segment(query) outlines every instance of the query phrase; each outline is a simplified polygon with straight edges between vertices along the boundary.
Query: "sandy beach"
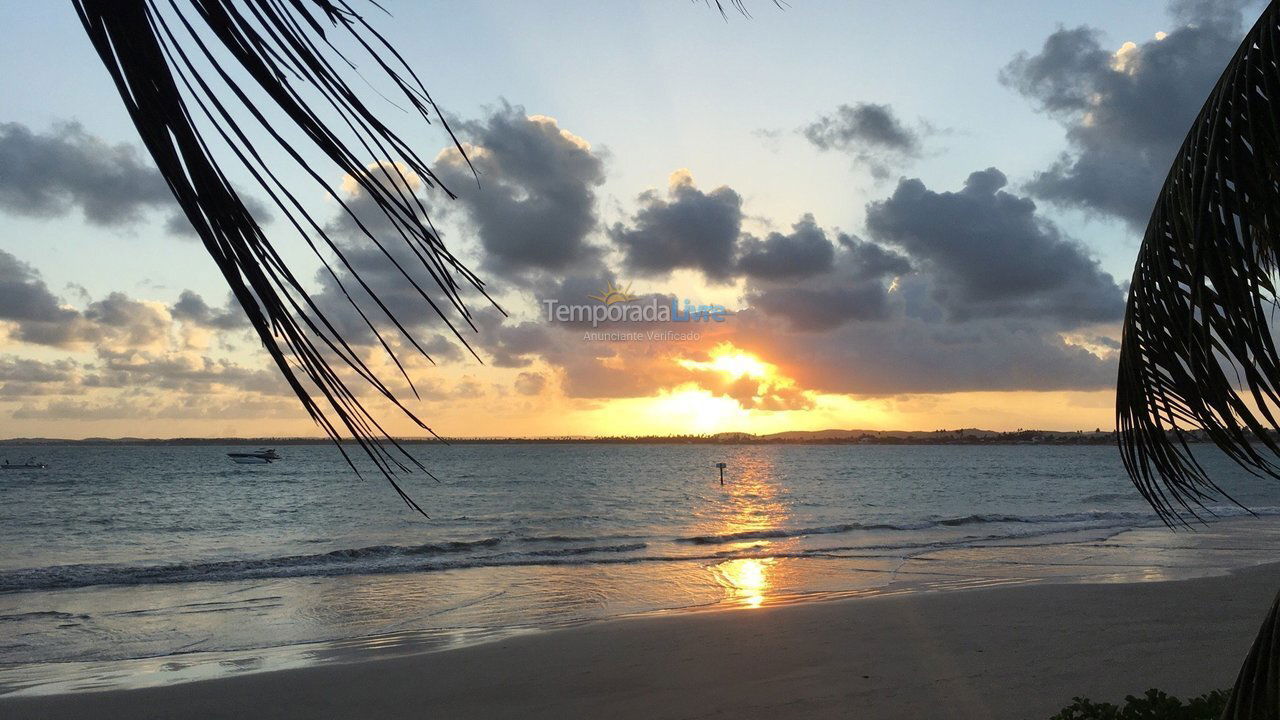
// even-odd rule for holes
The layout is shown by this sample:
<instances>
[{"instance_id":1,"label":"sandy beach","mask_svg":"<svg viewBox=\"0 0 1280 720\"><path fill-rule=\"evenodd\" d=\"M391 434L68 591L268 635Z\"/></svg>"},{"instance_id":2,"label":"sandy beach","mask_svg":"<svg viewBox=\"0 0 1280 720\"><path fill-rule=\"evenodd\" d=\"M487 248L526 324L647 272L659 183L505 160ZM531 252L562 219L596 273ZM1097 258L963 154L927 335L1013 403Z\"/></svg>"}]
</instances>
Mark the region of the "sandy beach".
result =
<instances>
[{"instance_id":1,"label":"sandy beach","mask_svg":"<svg viewBox=\"0 0 1280 720\"><path fill-rule=\"evenodd\" d=\"M1280 581L1280 564L1245 569L1224 577L1133 584L1045 585L883 597L618 620L532 635L447 652L255 674L156 688L25 698L0 698L0 715L10 718L314 718L318 717L563 718L1046 718L1077 695L1114 701L1154 686L1182 696L1228 686Z\"/></svg>"}]
</instances>

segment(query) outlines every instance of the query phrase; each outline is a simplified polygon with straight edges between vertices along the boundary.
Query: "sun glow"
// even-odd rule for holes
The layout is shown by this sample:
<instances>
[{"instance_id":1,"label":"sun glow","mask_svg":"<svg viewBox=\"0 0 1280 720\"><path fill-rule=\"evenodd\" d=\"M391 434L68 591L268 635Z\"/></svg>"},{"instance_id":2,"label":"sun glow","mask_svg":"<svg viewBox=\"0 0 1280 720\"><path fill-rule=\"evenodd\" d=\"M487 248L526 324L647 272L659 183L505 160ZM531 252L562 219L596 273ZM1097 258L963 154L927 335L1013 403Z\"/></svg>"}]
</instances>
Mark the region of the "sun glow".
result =
<instances>
[{"instance_id":1,"label":"sun glow","mask_svg":"<svg viewBox=\"0 0 1280 720\"><path fill-rule=\"evenodd\" d=\"M739 349L728 343L722 343L709 352L710 361L697 361L684 359L677 361L681 366L689 369L717 371L729 379L748 377L754 379L761 379L777 376L776 368L754 356Z\"/></svg>"},{"instance_id":2,"label":"sun glow","mask_svg":"<svg viewBox=\"0 0 1280 720\"><path fill-rule=\"evenodd\" d=\"M737 426L748 419L748 413L732 398L715 396L706 390L689 386L651 399L648 403L647 413L655 426L664 426L682 428L681 432L704 433L718 432L732 426Z\"/></svg>"}]
</instances>

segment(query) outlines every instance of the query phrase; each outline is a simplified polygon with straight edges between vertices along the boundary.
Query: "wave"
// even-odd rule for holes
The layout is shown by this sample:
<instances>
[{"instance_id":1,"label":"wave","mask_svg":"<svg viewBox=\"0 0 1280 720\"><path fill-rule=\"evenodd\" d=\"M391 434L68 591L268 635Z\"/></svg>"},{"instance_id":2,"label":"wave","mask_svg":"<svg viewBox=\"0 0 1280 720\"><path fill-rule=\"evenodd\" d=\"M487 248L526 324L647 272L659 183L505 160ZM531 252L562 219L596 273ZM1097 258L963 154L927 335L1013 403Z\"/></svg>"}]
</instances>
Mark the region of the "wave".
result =
<instances>
[{"instance_id":1,"label":"wave","mask_svg":"<svg viewBox=\"0 0 1280 720\"><path fill-rule=\"evenodd\" d=\"M823 534L837 534L851 532L857 530L884 529L906 529L890 525L866 525L859 523L847 523L835 525L819 527L788 529L765 529L719 534L700 535L676 538L680 542L700 545L717 544L758 539L774 539Z\"/></svg>"},{"instance_id":2,"label":"wave","mask_svg":"<svg viewBox=\"0 0 1280 720\"><path fill-rule=\"evenodd\" d=\"M990 514L975 514L945 518L932 518L918 523L902 524L874 524L848 523L817 527L764 529L721 534L701 535L677 538L678 542L697 544L721 544L756 539L773 539L876 530L917 531L937 527L957 527L971 525L1010 523L1028 524L1089 522L1094 521L1156 521L1155 514L1148 512L1100 511L1037 515Z\"/></svg>"},{"instance_id":3,"label":"wave","mask_svg":"<svg viewBox=\"0 0 1280 720\"><path fill-rule=\"evenodd\" d=\"M73 564L0 572L0 593L28 590L66 589L99 585L132 585L356 574L379 574L521 564L554 564L555 558L635 552L647 548L647 544L593 545L480 555L472 553L494 547L502 542L498 537L472 541L460 541L409 546L384 545L336 550L317 554L143 566L116 564ZM464 556L456 560L447 559L454 555Z\"/></svg>"},{"instance_id":4,"label":"wave","mask_svg":"<svg viewBox=\"0 0 1280 720\"><path fill-rule=\"evenodd\" d=\"M1083 511L1067 513L1034 515L980 514L941 519L933 521L937 526L952 527L978 524L999 523L1028 523L1032 524L1082 522L1106 520L1151 520L1156 518L1152 512L1129 511Z\"/></svg>"},{"instance_id":5,"label":"wave","mask_svg":"<svg viewBox=\"0 0 1280 720\"><path fill-rule=\"evenodd\" d=\"M928 519L918 523L898 524L876 524L846 523L826 526L795 528L772 528L720 534L697 535L677 538L677 542L701 545L730 543L758 539L775 539L879 530L904 531L917 531L940 527L951 528L973 525L999 524L1064 525L1053 530L1071 529L1073 523L1086 530L1095 526L1079 524L1102 523L1103 527L1159 525L1159 520L1152 511L1080 511L1064 513L1025 515L990 513ZM1248 510L1233 506L1217 506L1204 508L1204 514L1210 517L1225 518L1249 515L1268 516L1280 515L1280 507L1259 507Z\"/></svg>"},{"instance_id":6,"label":"wave","mask_svg":"<svg viewBox=\"0 0 1280 720\"><path fill-rule=\"evenodd\" d=\"M562 535L524 536L516 538L518 541L529 543L535 542L562 543L599 542L605 540L639 540L642 536L619 534L617 535L580 536Z\"/></svg>"},{"instance_id":7,"label":"wave","mask_svg":"<svg viewBox=\"0 0 1280 720\"><path fill-rule=\"evenodd\" d=\"M291 560L314 558L356 558L403 555L427 555L470 551L477 548L490 547L501 543L501 538L487 538L474 541L457 541L409 546L379 545L353 549L340 549L317 555L295 556L282 559Z\"/></svg>"},{"instance_id":8,"label":"wave","mask_svg":"<svg viewBox=\"0 0 1280 720\"><path fill-rule=\"evenodd\" d=\"M1151 512L1091 511L1039 515L983 514L929 518L910 524L846 523L800 528L768 528L730 533L669 538L660 542L710 547L743 541L846 534L862 531L886 531L870 542L850 546L779 549L760 542L750 546L697 552L642 552L652 547L650 542L609 543L612 538L636 538L626 535L517 537L510 541L497 537L406 546L382 545L340 549L322 553L156 565L94 564L57 565L0 572L0 593L78 588L100 585L134 585L368 574L372 575L492 567L706 561L720 562L732 557L842 557L844 552L883 552L887 554L1083 531L1115 531L1160 524ZM992 525L989 529L959 536L919 535L918 530ZM1206 510L1219 517L1249 515L1249 511L1234 507L1214 507ZM1255 515L1280 515L1280 507L1253 508ZM21 616L0 615L0 621L14 621Z\"/></svg>"},{"instance_id":9,"label":"wave","mask_svg":"<svg viewBox=\"0 0 1280 720\"><path fill-rule=\"evenodd\" d=\"M529 556L542 557L550 557L580 555L594 553L621 552L632 552L644 549L649 546L645 543L637 543L608 546L593 546L574 548L564 548L532 551L525 554Z\"/></svg>"},{"instance_id":10,"label":"wave","mask_svg":"<svg viewBox=\"0 0 1280 720\"><path fill-rule=\"evenodd\" d=\"M1080 502L1089 503L1102 503L1128 500L1132 501L1138 499L1134 492L1105 492L1088 495L1080 499Z\"/></svg>"}]
</instances>

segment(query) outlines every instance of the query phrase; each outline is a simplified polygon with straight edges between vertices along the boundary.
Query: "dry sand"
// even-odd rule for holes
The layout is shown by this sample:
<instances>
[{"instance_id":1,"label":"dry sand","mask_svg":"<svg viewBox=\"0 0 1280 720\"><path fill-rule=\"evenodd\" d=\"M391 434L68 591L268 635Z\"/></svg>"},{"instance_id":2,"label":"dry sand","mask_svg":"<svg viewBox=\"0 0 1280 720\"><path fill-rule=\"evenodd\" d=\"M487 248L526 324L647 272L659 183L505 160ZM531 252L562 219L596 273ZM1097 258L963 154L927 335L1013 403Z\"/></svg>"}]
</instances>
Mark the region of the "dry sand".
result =
<instances>
[{"instance_id":1,"label":"dry sand","mask_svg":"<svg viewBox=\"0 0 1280 720\"><path fill-rule=\"evenodd\" d=\"M1280 583L1280 565L1269 565L1218 578L1108 585L1047 585L862 599L610 621L434 654L255 674L156 688L29 698L0 698L0 718L572 718L862 718L1046 718L1077 695L1116 701L1154 686L1182 695L1228 687Z\"/></svg>"}]
</instances>

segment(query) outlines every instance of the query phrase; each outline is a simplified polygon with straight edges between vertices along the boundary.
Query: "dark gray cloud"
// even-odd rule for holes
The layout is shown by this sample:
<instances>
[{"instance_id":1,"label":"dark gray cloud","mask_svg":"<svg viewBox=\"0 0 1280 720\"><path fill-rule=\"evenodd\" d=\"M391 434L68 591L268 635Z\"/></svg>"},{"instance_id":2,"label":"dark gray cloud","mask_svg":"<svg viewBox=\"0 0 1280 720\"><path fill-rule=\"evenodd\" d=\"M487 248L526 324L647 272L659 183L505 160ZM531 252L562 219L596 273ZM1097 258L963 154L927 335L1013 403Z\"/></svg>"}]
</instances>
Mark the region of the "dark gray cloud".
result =
<instances>
[{"instance_id":1,"label":"dark gray cloud","mask_svg":"<svg viewBox=\"0 0 1280 720\"><path fill-rule=\"evenodd\" d=\"M168 308L174 319L213 329L224 330L231 330L248 327L249 323L243 312L230 296L225 308L214 308L208 305L200 295L190 290L184 290L176 303Z\"/></svg>"},{"instance_id":2,"label":"dark gray cloud","mask_svg":"<svg viewBox=\"0 0 1280 720\"><path fill-rule=\"evenodd\" d=\"M883 246L863 240L855 235L841 234L837 239L844 252L845 261L842 265L849 270L853 279L862 280L900 276L912 272L913 268L908 258Z\"/></svg>"},{"instance_id":3,"label":"dark gray cloud","mask_svg":"<svg viewBox=\"0 0 1280 720\"><path fill-rule=\"evenodd\" d=\"M459 154L447 149L436 165L440 177L459 197L458 203L438 203L432 210L446 218L463 209L466 224L479 240L479 272L493 292L510 296L553 284L555 279L602 267L602 251L587 240L598 224L595 214L595 187L603 181L603 161L583 140L560 128L552 118L526 115L522 107L505 105L484 118L456 125L472 144L468 153L480 176L480 187ZM365 238L350 215L338 214L327 228L340 245L347 264L332 262L337 277L322 269L315 276L322 289L315 300L350 343L377 345L376 337L348 300L348 293L366 312L369 319L394 347L399 332L351 274L357 272L434 360L457 358L464 351L414 285L434 294L436 283L403 242L384 243L386 253ZM505 367L525 367L517 337L487 338L484 333L473 333L455 318L455 324L478 352L492 347L496 364ZM367 195L358 193L345 200L353 216L375 233L391 231ZM480 312L478 324L489 323L490 302L472 293L467 297L472 309ZM507 326L495 325L494 334L508 333ZM417 190L417 178L409 179Z\"/></svg>"},{"instance_id":4,"label":"dark gray cloud","mask_svg":"<svg viewBox=\"0 0 1280 720\"><path fill-rule=\"evenodd\" d=\"M62 392L76 382L78 366L74 361L63 359L49 362L12 355L0 356L0 397L7 399L25 397L45 396Z\"/></svg>"},{"instance_id":5,"label":"dark gray cloud","mask_svg":"<svg viewBox=\"0 0 1280 720\"><path fill-rule=\"evenodd\" d=\"M838 253L834 254L828 271L809 277L803 282L762 282L760 278L751 278L744 294L750 305L771 316L785 318L792 329L802 331L827 331L850 322L887 319L891 312L889 290L891 281L898 276L911 272L912 268L906 257L875 244L847 235L840 236Z\"/></svg>"},{"instance_id":6,"label":"dark gray cloud","mask_svg":"<svg viewBox=\"0 0 1280 720\"><path fill-rule=\"evenodd\" d=\"M510 321L493 312L485 312L477 317L480 330L476 339L476 346L489 363L497 367L510 368L522 368L530 366L537 355L550 353L557 344L554 331L541 321Z\"/></svg>"},{"instance_id":7,"label":"dark gray cloud","mask_svg":"<svg viewBox=\"0 0 1280 720\"><path fill-rule=\"evenodd\" d=\"M1118 320L1123 310L1122 290L1080 244L1064 236L1053 223L1037 214L1034 201L1002 191L1007 178L994 167L971 174L960 192L935 192L918 179L902 179L891 198L868 205L866 225L874 239L900 247L928 274L933 297L953 320L989 317L1052 318L1064 326Z\"/></svg>"},{"instance_id":8,"label":"dark gray cloud","mask_svg":"<svg viewBox=\"0 0 1280 720\"><path fill-rule=\"evenodd\" d=\"M750 304L769 314L787 318L794 329L806 331L825 331L855 320L883 319L888 315L886 287L878 283L864 282L847 284L836 282L817 287L799 286L788 286L766 289L747 294Z\"/></svg>"},{"instance_id":9,"label":"dark gray cloud","mask_svg":"<svg viewBox=\"0 0 1280 720\"><path fill-rule=\"evenodd\" d=\"M1170 163L1204 100L1241 38L1241 2L1184 0L1170 5L1176 27L1161 39L1126 44L1114 52L1104 49L1099 31L1088 27L1062 28L1049 36L1038 54L1019 53L1001 72L1000 79L1059 120L1066 129L1070 149L1026 186L1035 197L1124 220L1137 230L1145 226Z\"/></svg>"},{"instance_id":10,"label":"dark gray cloud","mask_svg":"<svg viewBox=\"0 0 1280 720\"><path fill-rule=\"evenodd\" d=\"M130 348L142 347L164 342L171 327L169 318L149 304L135 300L120 292L113 292L102 300L91 302L83 312L83 317L96 328L98 332L115 343L121 343Z\"/></svg>"},{"instance_id":11,"label":"dark gray cloud","mask_svg":"<svg viewBox=\"0 0 1280 720\"><path fill-rule=\"evenodd\" d=\"M745 236L739 243L740 253L738 261L738 270L750 277L769 280L800 279L830 270L835 256L835 248L823 229L817 225L812 215L806 215L794 225L790 234L772 232L763 240Z\"/></svg>"},{"instance_id":12,"label":"dark gray cloud","mask_svg":"<svg viewBox=\"0 0 1280 720\"><path fill-rule=\"evenodd\" d=\"M628 273L644 276L663 276L678 268L699 270L711 281L728 282L735 273L735 252L743 217L741 197L732 188L720 187L708 193L698 189L687 171L679 171L672 175L666 198L653 191L644 192L638 199L640 207L628 226L617 222L609 231L609 237L624 253L623 265Z\"/></svg>"},{"instance_id":13,"label":"dark gray cloud","mask_svg":"<svg viewBox=\"0 0 1280 720\"><path fill-rule=\"evenodd\" d=\"M66 319L72 311L62 308L57 298L52 294L36 269L29 264L20 260L10 253L0 250L0 318L15 321L35 321L56 322Z\"/></svg>"},{"instance_id":14,"label":"dark gray cloud","mask_svg":"<svg viewBox=\"0 0 1280 720\"><path fill-rule=\"evenodd\" d=\"M0 249L0 321L10 323L10 337L23 342L58 347L69 347L84 343L99 343L118 347L141 348L164 343L172 326L171 317L155 304L138 301L121 292L114 292L101 299L88 302L82 310L65 307L33 267ZM191 311L200 297L186 291L176 307ZM227 323L226 311L214 311L205 307L208 322Z\"/></svg>"},{"instance_id":15,"label":"dark gray cloud","mask_svg":"<svg viewBox=\"0 0 1280 720\"><path fill-rule=\"evenodd\" d=\"M49 289L35 268L0 249L0 320L16 324L12 334L17 340L44 345L63 346L79 341L93 339L92 327L84 319L78 311L62 307L61 302Z\"/></svg>"},{"instance_id":16,"label":"dark gray cloud","mask_svg":"<svg viewBox=\"0 0 1280 720\"><path fill-rule=\"evenodd\" d=\"M170 190L158 171L138 148L124 143L113 145L88 133L79 122L61 122L41 134L20 123L0 123L0 209L16 215L41 218L62 217L78 208L86 221L95 225L118 226L137 221L145 211L153 209L166 210L171 213L164 225L170 234L191 238L197 237L186 219L178 210ZM260 224L267 224L272 218L270 211L255 198L241 195L243 200Z\"/></svg>"},{"instance_id":17,"label":"dark gray cloud","mask_svg":"<svg viewBox=\"0 0 1280 720\"><path fill-rule=\"evenodd\" d=\"M841 104L832 114L822 116L800 130L801 134L816 147L825 151L840 151L868 166L874 176L881 178L889 176L893 166L905 160L918 157L921 151L921 131L909 127L900 121L888 104L857 103L853 105Z\"/></svg>"},{"instance_id":18,"label":"dark gray cloud","mask_svg":"<svg viewBox=\"0 0 1280 720\"><path fill-rule=\"evenodd\" d=\"M528 271L564 271L592 259L599 251L588 243L588 234L597 227L595 188L604 182L604 163L586 142L560 127L553 118L526 115L524 108L505 104L484 119L460 123L456 127L475 147L469 154L479 176L479 185L457 152L446 152L436 171L465 207L485 252L483 267L513 282Z\"/></svg>"},{"instance_id":19,"label":"dark gray cloud","mask_svg":"<svg viewBox=\"0 0 1280 720\"><path fill-rule=\"evenodd\" d=\"M103 225L118 225L135 220L143 209L174 206L172 194L158 172L133 146L125 144L112 145L87 133L78 122L56 124L46 132L38 133L19 123L0 123L0 208L15 214L36 217L59 217L78 207L88 222Z\"/></svg>"},{"instance_id":20,"label":"dark gray cloud","mask_svg":"<svg viewBox=\"0 0 1280 720\"><path fill-rule=\"evenodd\" d=\"M735 345L769 358L802 388L824 392L874 396L971 391L1054 390L1093 390L1114 387L1115 358L1102 358L1064 342L1058 333L1046 323L1003 318L973 320L961 323L940 322L916 316L909 308L890 322L853 322L826 333L797 332L752 309L736 315ZM910 276L903 284L927 282L924 277Z\"/></svg>"}]
</instances>

